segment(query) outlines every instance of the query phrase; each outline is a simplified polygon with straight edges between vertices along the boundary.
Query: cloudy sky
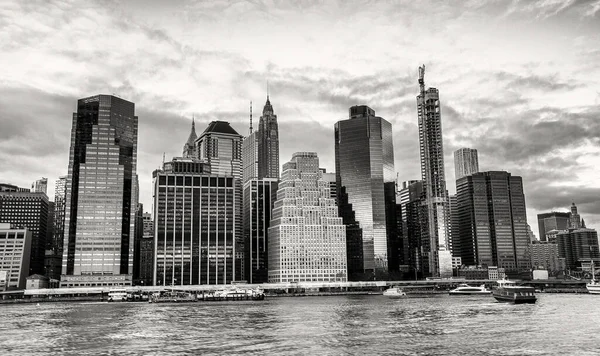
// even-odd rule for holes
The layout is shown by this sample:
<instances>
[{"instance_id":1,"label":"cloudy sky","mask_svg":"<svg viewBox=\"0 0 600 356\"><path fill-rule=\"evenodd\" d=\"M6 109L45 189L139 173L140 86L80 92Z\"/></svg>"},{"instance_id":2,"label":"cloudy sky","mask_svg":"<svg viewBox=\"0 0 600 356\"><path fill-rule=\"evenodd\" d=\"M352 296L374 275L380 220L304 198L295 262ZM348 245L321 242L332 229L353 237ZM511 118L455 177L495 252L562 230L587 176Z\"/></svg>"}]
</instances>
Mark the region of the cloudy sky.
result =
<instances>
[{"instance_id":1,"label":"cloudy sky","mask_svg":"<svg viewBox=\"0 0 600 356\"><path fill-rule=\"evenodd\" d=\"M249 102L253 100L256 119L265 101L268 80L271 100L280 123L281 163L286 162L294 151L314 150L319 154L323 168L334 169L333 124L346 118L350 105L367 104L393 124L396 167L400 180L420 178L416 105L418 65L426 64L426 85L440 89L448 190L455 192L453 151L463 146L479 149L480 170L506 170L524 179L529 221L537 235L536 213L549 210L566 210L574 200L590 227L600 227L600 0L476 1L247 1L11 1L0 1L0 181L26 186L43 175L53 181L67 172L72 114L78 98L99 94L114 94L134 102L139 120L138 163L142 201L148 211L151 206L151 172L161 164L163 151L168 158L180 155L194 114L199 134L211 120L228 120L239 133L247 135Z\"/></svg>"}]
</instances>

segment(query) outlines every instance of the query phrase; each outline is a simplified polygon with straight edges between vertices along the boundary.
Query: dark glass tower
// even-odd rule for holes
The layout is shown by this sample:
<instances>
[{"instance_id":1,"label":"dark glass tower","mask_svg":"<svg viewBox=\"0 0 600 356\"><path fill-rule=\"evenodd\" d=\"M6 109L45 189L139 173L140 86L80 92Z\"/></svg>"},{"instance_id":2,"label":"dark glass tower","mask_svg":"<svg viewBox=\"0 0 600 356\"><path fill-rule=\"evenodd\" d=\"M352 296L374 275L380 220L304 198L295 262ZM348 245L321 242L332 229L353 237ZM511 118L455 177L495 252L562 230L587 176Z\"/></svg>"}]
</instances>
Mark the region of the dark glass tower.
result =
<instances>
[{"instance_id":1,"label":"dark glass tower","mask_svg":"<svg viewBox=\"0 0 600 356\"><path fill-rule=\"evenodd\" d=\"M111 95L98 95L78 100L77 111L73 116L69 166L66 187L65 218L62 274L61 286L130 285L133 271L134 226L134 217L137 200L135 183L137 148L138 120L133 103Z\"/></svg>"},{"instance_id":2,"label":"dark glass tower","mask_svg":"<svg viewBox=\"0 0 600 356\"><path fill-rule=\"evenodd\" d=\"M263 110L262 116L260 117L258 135L258 178L279 178L279 141L277 117L274 113L273 108L267 94L267 100Z\"/></svg>"},{"instance_id":3,"label":"dark glass tower","mask_svg":"<svg viewBox=\"0 0 600 356\"><path fill-rule=\"evenodd\" d=\"M530 266L530 260L527 254L527 247L529 243L525 201L521 176L512 176L509 172L497 171L475 173L457 180L457 210L459 226L459 242L456 246L460 248L460 256L464 265L478 265L483 264L505 268L508 271L526 271Z\"/></svg>"},{"instance_id":4,"label":"dark glass tower","mask_svg":"<svg viewBox=\"0 0 600 356\"><path fill-rule=\"evenodd\" d=\"M336 176L339 213L347 227L346 242L347 240L348 272L349 280L360 280L378 278L386 278L388 271L398 269L392 263L398 260L389 256L397 249L395 245L398 238L396 219L387 219L387 213L396 216L395 206L396 202L392 125L381 117L376 117L374 110L366 106L352 106L349 111L349 119L340 121L335 124L335 150ZM394 205L394 211L386 211Z\"/></svg>"}]
</instances>

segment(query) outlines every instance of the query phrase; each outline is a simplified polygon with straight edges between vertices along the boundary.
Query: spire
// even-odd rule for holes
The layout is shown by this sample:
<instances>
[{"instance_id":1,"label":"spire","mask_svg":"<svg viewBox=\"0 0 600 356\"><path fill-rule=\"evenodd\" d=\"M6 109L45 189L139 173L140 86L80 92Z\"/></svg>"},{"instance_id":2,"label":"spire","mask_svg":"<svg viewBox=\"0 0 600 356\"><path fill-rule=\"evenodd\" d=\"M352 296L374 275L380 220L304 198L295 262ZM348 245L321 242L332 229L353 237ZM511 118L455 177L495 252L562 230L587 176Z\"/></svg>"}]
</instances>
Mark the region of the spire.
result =
<instances>
[{"instance_id":1,"label":"spire","mask_svg":"<svg viewBox=\"0 0 600 356\"><path fill-rule=\"evenodd\" d=\"M585 222L583 218L581 220L581 226L582 228L586 228Z\"/></svg>"},{"instance_id":2,"label":"spire","mask_svg":"<svg viewBox=\"0 0 600 356\"><path fill-rule=\"evenodd\" d=\"M195 117L193 116L191 131L187 141L186 144L187 145L193 146L195 143L196 138L197 140L197 135L195 129Z\"/></svg>"},{"instance_id":3,"label":"spire","mask_svg":"<svg viewBox=\"0 0 600 356\"><path fill-rule=\"evenodd\" d=\"M263 109L263 116L266 115L273 115L274 113L273 107L272 106L270 102L269 94L268 81L267 82L267 99L265 105Z\"/></svg>"},{"instance_id":4,"label":"spire","mask_svg":"<svg viewBox=\"0 0 600 356\"><path fill-rule=\"evenodd\" d=\"M250 124L249 131L251 135L253 131L252 122L252 101L250 101Z\"/></svg>"}]
</instances>

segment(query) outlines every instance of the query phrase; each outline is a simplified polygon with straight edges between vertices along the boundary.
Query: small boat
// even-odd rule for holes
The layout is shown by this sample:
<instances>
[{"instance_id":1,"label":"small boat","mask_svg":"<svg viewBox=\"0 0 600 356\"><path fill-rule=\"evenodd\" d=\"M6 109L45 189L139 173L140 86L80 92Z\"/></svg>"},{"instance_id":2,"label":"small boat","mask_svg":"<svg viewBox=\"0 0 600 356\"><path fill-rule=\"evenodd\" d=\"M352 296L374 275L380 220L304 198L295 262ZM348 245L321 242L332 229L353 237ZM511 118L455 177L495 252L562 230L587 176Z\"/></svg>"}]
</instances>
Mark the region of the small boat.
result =
<instances>
[{"instance_id":1,"label":"small boat","mask_svg":"<svg viewBox=\"0 0 600 356\"><path fill-rule=\"evenodd\" d=\"M587 288L589 294L600 294L600 281L596 280L595 275L595 268L594 263L592 260L591 267L592 278L590 282L591 283L586 284L586 288Z\"/></svg>"},{"instance_id":2,"label":"small boat","mask_svg":"<svg viewBox=\"0 0 600 356\"><path fill-rule=\"evenodd\" d=\"M492 292L489 289L488 291L482 283L482 285L478 287L470 286L467 284L460 284L458 287L448 292L451 295L488 295Z\"/></svg>"},{"instance_id":3,"label":"small boat","mask_svg":"<svg viewBox=\"0 0 600 356\"><path fill-rule=\"evenodd\" d=\"M383 295L389 298L393 299L397 299L402 298L407 296L405 292L399 288L397 287L391 287L383 292Z\"/></svg>"},{"instance_id":4,"label":"small boat","mask_svg":"<svg viewBox=\"0 0 600 356\"><path fill-rule=\"evenodd\" d=\"M498 288L494 290L492 294L494 298L498 301L503 302L507 302L516 304L531 303L531 304L535 303L537 299L535 295L535 291L533 287L523 286L517 286L515 282L504 279L498 281Z\"/></svg>"}]
</instances>

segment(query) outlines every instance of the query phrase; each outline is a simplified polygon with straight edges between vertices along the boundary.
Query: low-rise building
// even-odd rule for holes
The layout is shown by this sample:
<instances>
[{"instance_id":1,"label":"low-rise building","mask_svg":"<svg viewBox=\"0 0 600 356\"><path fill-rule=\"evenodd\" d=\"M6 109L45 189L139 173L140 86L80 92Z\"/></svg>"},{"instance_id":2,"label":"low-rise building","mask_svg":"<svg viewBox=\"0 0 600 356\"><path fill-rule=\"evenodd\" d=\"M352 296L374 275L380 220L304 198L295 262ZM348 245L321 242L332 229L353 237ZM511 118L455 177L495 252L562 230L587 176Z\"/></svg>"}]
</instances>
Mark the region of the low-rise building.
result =
<instances>
[{"instance_id":1,"label":"low-rise building","mask_svg":"<svg viewBox=\"0 0 600 356\"><path fill-rule=\"evenodd\" d=\"M26 228L21 228L9 223L0 223L0 271L6 271L6 275L3 290L16 289L25 289L26 285L26 278L28 274L30 261L30 256L32 237L32 232Z\"/></svg>"},{"instance_id":2,"label":"low-rise building","mask_svg":"<svg viewBox=\"0 0 600 356\"><path fill-rule=\"evenodd\" d=\"M468 280L482 280L489 279L488 268L483 266L462 266L458 272L458 276L464 278Z\"/></svg>"},{"instance_id":3,"label":"low-rise building","mask_svg":"<svg viewBox=\"0 0 600 356\"><path fill-rule=\"evenodd\" d=\"M44 289L49 288L49 286L50 278L47 277L43 275L35 274L26 278L26 289Z\"/></svg>"}]
</instances>

